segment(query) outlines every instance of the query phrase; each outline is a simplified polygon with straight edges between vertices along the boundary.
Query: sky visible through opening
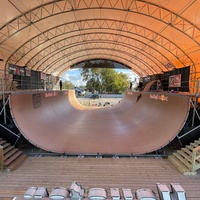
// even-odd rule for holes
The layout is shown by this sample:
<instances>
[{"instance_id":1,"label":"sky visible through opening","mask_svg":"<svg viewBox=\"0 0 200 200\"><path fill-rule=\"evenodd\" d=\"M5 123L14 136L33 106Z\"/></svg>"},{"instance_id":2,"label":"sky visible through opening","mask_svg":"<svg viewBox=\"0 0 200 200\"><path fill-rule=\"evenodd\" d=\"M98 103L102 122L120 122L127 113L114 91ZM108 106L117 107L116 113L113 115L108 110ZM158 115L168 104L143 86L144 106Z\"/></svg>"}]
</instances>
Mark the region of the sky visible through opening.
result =
<instances>
[{"instance_id":1,"label":"sky visible through opening","mask_svg":"<svg viewBox=\"0 0 200 200\"><path fill-rule=\"evenodd\" d=\"M71 69L65 72L62 76L62 80L63 82L68 81L70 81L73 85L77 87L81 86L85 86L86 83L82 80L82 77L80 73L81 69L79 68L74 68L76 69ZM139 82L139 76L136 75L132 70L128 69L113 69L118 73L120 73L121 72L125 74L129 77L130 82L137 83Z\"/></svg>"}]
</instances>

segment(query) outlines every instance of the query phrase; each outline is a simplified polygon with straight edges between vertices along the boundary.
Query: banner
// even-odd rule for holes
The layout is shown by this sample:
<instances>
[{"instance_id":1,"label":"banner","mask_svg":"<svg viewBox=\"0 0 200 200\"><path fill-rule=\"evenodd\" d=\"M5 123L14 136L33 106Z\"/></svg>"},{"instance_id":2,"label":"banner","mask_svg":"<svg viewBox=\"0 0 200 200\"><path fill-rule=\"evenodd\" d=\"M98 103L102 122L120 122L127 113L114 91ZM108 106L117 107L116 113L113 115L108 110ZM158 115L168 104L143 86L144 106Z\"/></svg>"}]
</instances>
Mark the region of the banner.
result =
<instances>
[{"instance_id":1,"label":"banner","mask_svg":"<svg viewBox=\"0 0 200 200\"><path fill-rule=\"evenodd\" d=\"M9 63L8 66L9 74L15 74L16 72L16 70L15 65Z\"/></svg>"},{"instance_id":2,"label":"banner","mask_svg":"<svg viewBox=\"0 0 200 200\"><path fill-rule=\"evenodd\" d=\"M27 76L31 76L31 70L27 67L25 67L25 75Z\"/></svg>"},{"instance_id":3,"label":"banner","mask_svg":"<svg viewBox=\"0 0 200 200\"><path fill-rule=\"evenodd\" d=\"M179 75L174 75L169 77L169 87L181 87L181 74L177 74Z\"/></svg>"},{"instance_id":4,"label":"banner","mask_svg":"<svg viewBox=\"0 0 200 200\"><path fill-rule=\"evenodd\" d=\"M10 64L9 62L8 66L9 74L17 75L24 76L25 76L25 71L24 67L17 66L13 64Z\"/></svg>"},{"instance_id":5,"label":"banner","mask_svg":"<svg viewBox=\"0 0 200 200\"><path fill-rule=\"evenodd\" d=\"M20 67L19 70L21 72L19 72L21 76L25 76L25 68L24 67Z\"/></svg>"},{"instance_id":6,"label":"banner","mask_svg":"<svg viewBox=\"0 0 200 200\"><path fill-rule=\"evenodd\" d=\"M41 107L41 95L39 94L34 94L32 95L33 107L36 108Z\"/></svg>"},{"instance_id":7,"label":"banner","mask_svg":"<svg viewBox=\"0 0 200 200\"><path fill-rule=\"evenodd\" d=\"M46 80L46 74L45 73L41 73L41 80Z\"/></svg>"},{"instance_id":8,"label":"banner","mask_svg":"<svg viewBox=\"0 0 200 200\"><path fill-rule=\"evenodd\" d=\"M170 68L175 68L174 64L172 62L168 61L168 62L164 64L165 67L169 69Z\"/></svg>"}]
</instances>

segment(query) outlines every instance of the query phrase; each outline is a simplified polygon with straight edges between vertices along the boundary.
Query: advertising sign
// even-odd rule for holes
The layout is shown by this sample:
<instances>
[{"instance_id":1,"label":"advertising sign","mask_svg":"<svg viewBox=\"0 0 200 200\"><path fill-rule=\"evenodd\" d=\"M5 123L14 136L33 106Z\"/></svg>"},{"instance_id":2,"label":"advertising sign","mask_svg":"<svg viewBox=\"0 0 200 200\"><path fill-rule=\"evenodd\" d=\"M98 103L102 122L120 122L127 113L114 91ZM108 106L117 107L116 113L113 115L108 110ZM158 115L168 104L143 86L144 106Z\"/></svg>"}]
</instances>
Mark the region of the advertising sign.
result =
<instances>
[{"instance_id":1,"label":"advertising sign","mask_svg":"<svg viewBox=\"0 0 200 200\"><path fill-rule=\"evenodd\" d=\"M174 75L169 77L169 87L181 87L181 74L177 74L179 75Z\"/></svg>"}]
</instances>

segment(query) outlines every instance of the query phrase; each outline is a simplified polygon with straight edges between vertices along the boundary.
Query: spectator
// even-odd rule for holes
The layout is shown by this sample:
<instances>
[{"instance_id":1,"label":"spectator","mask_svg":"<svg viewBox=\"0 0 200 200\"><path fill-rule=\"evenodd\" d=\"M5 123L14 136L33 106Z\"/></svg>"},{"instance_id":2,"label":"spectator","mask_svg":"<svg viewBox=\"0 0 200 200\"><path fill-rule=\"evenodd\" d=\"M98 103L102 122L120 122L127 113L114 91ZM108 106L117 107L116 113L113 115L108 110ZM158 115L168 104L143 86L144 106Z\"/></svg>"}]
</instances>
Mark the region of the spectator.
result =
<instances>
[{"instance_id":1,"label":"spectator","mask_svg":"<svg viewBox=\"0 0 200 200\"><path fill-rule=\"evenodd\" d=\"M161 91L161 81L159 80L157 80L156 89L156 91Z\"/></svg>"},{"instance_id":2,"label":"spectator","mask_svg":"<svg viewBox=\"0 0 200 200\"><path fill-rule=\"evenodd\" d=\"M60 90L62 90L62 81L61 79L59 83L60 87Z\"/></svg>"},{"instance_id":3,"label":"spectator","mask_svg":"<svg viewBox=\"0 0 200 200\"><path fill-rule=\"evenodd\" d=\"M132 90L132 82L130 82L130 88L128 89Z\"/></svg>"},{"instance_id":4,"label":"spectator","mask_svg":"<svg viewBox=\"0 0 200 200\"><path fill-rule=\"evenodd\" d=\"M141 91L142 91L143 87L143 82L140 81L138 85L138 90Z\"/></svg>"}]
</instances>

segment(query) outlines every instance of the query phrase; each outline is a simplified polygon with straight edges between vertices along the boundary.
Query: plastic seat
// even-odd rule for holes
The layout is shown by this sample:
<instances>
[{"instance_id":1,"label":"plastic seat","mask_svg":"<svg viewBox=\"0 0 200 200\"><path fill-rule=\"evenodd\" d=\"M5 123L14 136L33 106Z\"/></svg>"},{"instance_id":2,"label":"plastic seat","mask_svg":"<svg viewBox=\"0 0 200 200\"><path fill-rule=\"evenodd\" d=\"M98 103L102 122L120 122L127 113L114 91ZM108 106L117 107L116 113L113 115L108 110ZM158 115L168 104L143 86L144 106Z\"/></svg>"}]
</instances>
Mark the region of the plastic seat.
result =
<instances>
[{"instance_id":1,"label":"plastic seat","mask_svg":"<svg viewBox=\"0 0 200 200\"><path fill-rule=\"evenodd\" d=\"M122 190L124 197L125 200L132 200L133 199L133 195L131 191L131 189L127 189L126 188L122 189Z\"/></svg>"},{"instance_id":2,"label":"plastic seat","mask_svg":"<svg viewBox=\"0 0 200 200\"><path fill-rule=\"evenodd\" d=\"M118 188L110 188L110 191L112 200L119 200L120 199L120 195L119 190Z\"/></svg>"},{"instance_id":3,"label":"plastic seat","mask_svg":"<svg viewBox=\"0 0 200 200\"><path fill-rule=\"evenodd\" d=\"M174 200L186 200L186 195L185 191L179 183L172 183L170 184L171 186L171 191L172 189L171 194L171 199Z\"/></svg>"},{"instance_id":4,"label":"plastic seat","mask_svg":"<svg viewBox=\"0 0 200 200\"><path fill-rule=\"evenodd\" d=\"M41 198L48 197L49 193L48 195L48 191L46 187L29 187L28 189L23 196L23 197L27 199L33 198L37 199L35 198Z\"/></svg>"},{"instance_id":5,"label":"plastic seat","mask_svg":"<svg viewBox=\"0 0 200 200\"><path fill-rule=\"evenodd\" d=\"M101 188L93 188L89 189L88 195L88 199L93 200L103 200L107 198L107 193L105 189Z\"/></svg>"},{"instance_id":6,"label":"plastic seat","mask_svg":"<svg viewBox=\"0 0 200 200\"><path fill-rule=\"evenodd\" d=\"M135 194L136 194L136 198L139 200L156 200L157 199L155 194L152 190L148 189L138 189Z\"/></svg>"},{"instance_id":7,"label":"plastic seat","mask_svg":"<svg viewBox=\"0 0 200 200\"><path fill-rule=\"evenodd\" d=\"M160 200L171 200L170 195L170 191L166 184L157 183L157 185L156 183L158 193L160 198Z\"/></svg>"},{"instance_id":8,"label":"plastic seat","mask_svg":"<svg viewBox=\"0 0 200 200\"><path fill-rule=\"evenodd\" d=\"M27 199L32 198L33 198L35 191L36 193L37 187L29 187L28 189L23 196L23 197Z\"/></svg>"},{"instance_id":9,"label":"plastic seat","mask_svg":"<svg viewBox=\"0 0 200 200\"><path fill-rule=\"evenodd\" d=\"M51 199L64 199L69 197L69 192L66 188L60 187L55 187L57 188L53 188L52 191L49 196Z\"/></svg>"}]
</instances>

